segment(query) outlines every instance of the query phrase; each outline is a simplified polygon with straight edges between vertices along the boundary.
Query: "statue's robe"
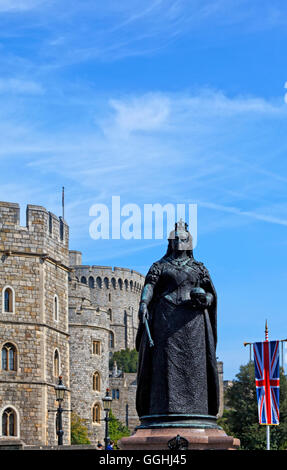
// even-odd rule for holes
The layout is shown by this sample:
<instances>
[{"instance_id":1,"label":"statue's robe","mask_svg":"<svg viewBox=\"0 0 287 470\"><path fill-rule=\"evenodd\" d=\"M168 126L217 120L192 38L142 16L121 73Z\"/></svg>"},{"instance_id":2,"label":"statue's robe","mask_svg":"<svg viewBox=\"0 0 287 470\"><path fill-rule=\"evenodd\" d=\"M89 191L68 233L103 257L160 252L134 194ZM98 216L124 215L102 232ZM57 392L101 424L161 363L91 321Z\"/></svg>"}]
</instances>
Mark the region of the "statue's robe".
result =
<instances>
[{"instance_id":1,"label":"statue's robe","mask_svg":"<svg viewBox=\"0 0 287 470\"><path fill-rule=\"evenodd\" d=\"M154 347L150 348L144 324L140 322L136 340L136 347L139 352L136 404L138 416L165 414L193 414L217 416L219 404L219 390L216 358L217 326L217 299L215 290L208 272L202 263L195 261L191 256L190 261L180 268L175 267L166 256L152 265L146 277L145 284L150 284L154 287L153 298L148 307L149 313L149 324ZM195 308L190 301L181 301L180 289L189 290L194 287L200 287L213 295L213 301L209 309Z\"/></svg>"}]
</instances>

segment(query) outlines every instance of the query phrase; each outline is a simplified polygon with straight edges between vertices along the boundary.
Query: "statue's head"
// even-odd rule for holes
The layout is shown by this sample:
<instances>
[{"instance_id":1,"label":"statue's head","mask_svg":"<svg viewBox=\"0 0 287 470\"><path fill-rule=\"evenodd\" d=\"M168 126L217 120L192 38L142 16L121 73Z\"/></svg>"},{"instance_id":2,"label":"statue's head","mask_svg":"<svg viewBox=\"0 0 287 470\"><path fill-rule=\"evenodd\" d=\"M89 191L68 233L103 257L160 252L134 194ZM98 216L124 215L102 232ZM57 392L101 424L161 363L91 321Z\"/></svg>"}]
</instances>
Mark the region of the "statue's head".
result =
<instances>
[{"instance_id":1,"label":"statue's head","mask_svg":"<svg viewBox=\"0 0 287 470\"><path fill-rule=\"evenodd\" d=\"M188 227L187 223L184 223L181 218L180 221L175 224L175 230L171 231L169 237L168 236L169 243L168 247L167 254L168 255L175 251L186 251L191 258L193 256L193 252L192 237L190 233L187 228Z\"/></svg>"}]
</instances>

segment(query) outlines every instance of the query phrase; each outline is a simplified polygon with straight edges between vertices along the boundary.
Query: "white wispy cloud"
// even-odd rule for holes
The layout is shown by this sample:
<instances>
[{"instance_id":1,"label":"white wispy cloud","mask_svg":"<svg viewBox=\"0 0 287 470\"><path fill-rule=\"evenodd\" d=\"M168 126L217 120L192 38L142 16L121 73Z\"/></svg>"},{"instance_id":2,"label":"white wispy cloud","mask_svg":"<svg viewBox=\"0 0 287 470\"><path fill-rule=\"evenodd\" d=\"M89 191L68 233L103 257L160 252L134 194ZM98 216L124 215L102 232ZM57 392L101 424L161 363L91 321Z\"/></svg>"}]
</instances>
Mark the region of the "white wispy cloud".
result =
<instances>
[{"instance_id":1,"label":"white wispy cloud","mask_svg":"<svg viewBox=\"0 0 287 470\"><path fill-rule=\"evenodd\" d=\"M33 9L48 2L48 0L0 0L0 12L20 12Z\"/></svg>"},{"instance_id":2,"label":"white wispy cloud","mask_svg":"<svg viewBox=\"0 0 287 470\"><path fill-rule=\"evenodd\" d=\"M23 38L28 31L38 39L31 43L25 54L25 49L15 54L15 58L26 58L36 67L45 70L93 60L117 60L128 57L154 54L181 36L192 36L195 32L203 35L212 31L216 39L216 31L224 26L226 34L268 28L282 27L286 22L287 7L277 0L270 7L270 2L265 0L256 0L251 4L245 0L233 2L226 0L146 0L143 5L142 0L132 0L97 2L90 0L83 2L76 0L0 0L0 14L15 12L14 23L3 24L1 34ZM5 50L4 57L9 62L9 56ZM25 11L25 17L20 16Z\"/></svg>"},{"instance_id":3,"label":"white wispy cloud","mask_svg":"<svg viewBox=\"0 0 287 470\"><path fill-rule=\"evenodd\" d=\"M246 211L236 207L228 206L223 205L209 202L198 201L199 206L214 210L234 214L243 217L248 217L257 220L280 225L287 226L287 217L286 219L275 217L272 215L274 207L269 207L268 209L269 213L263 214L261 208L261 212L250 211Z\"/></svg>"},{"instance_id":4,"label":"white wispy cloud","mask_svg":"<svg viewBox=\"0 0 287 470\"><path fill-rule=\"evenodd\" d=\"M0 94L4 93L21 94L25 94L38 95L44 93L44 88L41 84L34 81L24 79L12 78L0 78Z\"/></svg>"},{"instance_id":5,"label":"white wispy cloud","mask_svg":"<svg viewBox=\"0 0 287 470\"><path fill-rule=\"evenodd\" d=\"M121 195L123 202L135 202L139 204L150 202L199 202L202 208L224 213L225 217L209 223L217 230L230 224L245 224L247 219L286 226L287 214L277 201L284 200L286 179L276 168L272 144L262 153L262 143L274 126L284 122L287 114L286 106L254 97L229 97L218 91L205 90L192 94L153 93L111 98L102 103L87 128L72 129L67 126L54 132L48 131L44 134L28 122L8 122L0 116L0 131L2 136L1 157L4 164L12 157L21 163L24 174L31 172L50 181L68 179L70 185L81 188L82 196L79 200L79 210L83 213L81 227L85 219L88 226L88 208L96 199L109 204L111 195ZM258 126L262 129L259 142L252 134L252 128ZM238 142L246 142L244 151ZM85 107L81 104L81 112L85 114Z\"/></svg>"},{"instance_id":6,"label":"white wispy cloud","mask_svg":"<svg viewBox=\"0 0 287 470\"><path fill-rule=\"evenodd\" d=\"M125 101L121 100L110 100L109 105L116 111L115 120L115 124L120 130L129 132L136 131L150 131L160 129L168 119L170 111L169 101L168 97L157 94L148 94L141 97L129 99Z\"/></svg>"}]
</instances>

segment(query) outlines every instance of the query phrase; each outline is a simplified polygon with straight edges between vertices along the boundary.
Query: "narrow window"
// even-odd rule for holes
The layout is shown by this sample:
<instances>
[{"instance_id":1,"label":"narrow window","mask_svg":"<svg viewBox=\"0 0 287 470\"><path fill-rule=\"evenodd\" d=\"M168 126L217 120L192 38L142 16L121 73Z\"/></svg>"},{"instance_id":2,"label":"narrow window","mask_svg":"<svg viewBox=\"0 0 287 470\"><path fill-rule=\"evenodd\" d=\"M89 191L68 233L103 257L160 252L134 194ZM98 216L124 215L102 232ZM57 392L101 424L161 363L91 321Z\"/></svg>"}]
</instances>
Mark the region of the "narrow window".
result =
<instances>
[{"instance_id":1,"label":"narrow window","mask_svg":"<svg viewBox=\"0 0 287 470\"><path fill-rule=\"evenodd\" d=\"M109 308L107 312L108 312L108 316L110 321L112 321L112 310Z\"/></svg>"},{"instance_id":2,"label":"narrow window","mask_svg":"<svg viewBox=\"0 0 287 470\"><path fill-rule=\"evenodd\" d=\"M127 278L124 282L126 290L128 290L128 281Z\"/></svg>"},{"instance_id":3,"label":"narrow window","mask_svg":"<svg viewBox=\"0 0 287 470\"><path fill-rule=\"evenodd\" d=\"M112 332L110 332L110 348L114 348L114 333Z\"/></svg>"},{"instance_id":4,"label":"narrow window","mask_svg":"<svg viewBox=\"0 0 287 470\"><path fill-rule=\"evenodd\" d=\"M52 234L52 216L50 212L49 215L49 234Z\"/></svg>"},{"instance_id":5,"label":"narrow window","mask_svg":"<svg viewBox=\"0 0 287 470\"><path fill-rule=\"evenodd\" d=\"M5 436L16 436L16 415L15 411L11 408L6 408L3 413L2 416L2 435Z\"/></svg>"},{"instance_id":6,"label":"narrow window","mask_svg":"<svg viewBox=\"0 0 287 470\"><path fill-rule=\"evenodd\" d=\"M99 372L95 372L93 375L93 390L96 391L100 392L100 376Z\"/></svg>"},{"instance_id":7,"label":"narrow window","mask_svg":"<svg viewBox=\"0 0 287 470\"><path fill-rule=\"evenodd\" d=\"M101 351L100 353L100 341L96 340L97 341L93 341L93 354L100 355Z\"/></svg>"},{"instance_id":8,"label":"narrow window","mask_svg":"<svg viewBox=\"0 0 287 470\"><path fill-rule=\"evenodd\" d=\"M87 280L85 276L82 276L81 279L81 283L86 284L87 284Z\"/></svg>"},{"instance_id":9,"label":"narrow window","mask_svg":"<svg viewBox=\"0 0 287 470\"><path fill-rule=\"evenodd\" d=\"M56 349L54 353L54 375L55 377L59 377L60 373L60 368L59 353L57 349Z\"/></svg>"},{"instance_id":10,"label":"narrow window","mask_svg":"<svg viewBox=\"0 0 287 470\"><path fill-rule=\"evenodd\" d=\"M116 279L114 278L112 278L111 281L113 288L116 289Z\"/></svg>"},{"instance_id":11,"label":"narrow window","mask_svg":"<svg viewBox=\"0 0 287 470\"><path fill-rule=\"evenodd\" d=\"M109 279L106 277L105 276L104 281L105 286L108 290L109 286Z\"/></svg>"},{"instance_id":12,"label":"narrow window","mask_svg":"<svg viewBox=\"0 0 287 470\"><path fill-rule=\"evenodd\" d=\"M12 289L10 287L6 287L4 291L4 312L7 313L13 313L13 303L14 305L13 293Z\"/></svg>"},{"instance_id":13,"label":"narrow window","mask_svg":"<svg viewBox=\"0 0 287 470\"><path fill-rule=\"evenodd\" d=\"M96 279L97 285L101 290L102 287L102 281L101 277L97 277Z\"/></svg>"},{"instance_id":14,"label":"narrow window","mask_svg":"<svg viewBox=\"0 0 287 470\"><path fill-rule=\"evenodd\" d=\"M94 278L91 276L90 275L88 283L90 288L94 288L94 283L95 285L94 281Z\"/></svg>"},{"instance_id":15,"label":"narrow window","mask_svg":"<svg viewBox=\"0 0 287 470\"><path fill-rule=\"evenodd\" d=\"M123 287L123 283L122 279L118 279L118 284L121 291Z\"/></svg>"},{"instance_id":16,"label":"narrow window","mask_svg":"<svg viewBox=\"0 0 287 470\"><path fill-rule=\"evenodd\" d=\"M126 425L128 428L129 422L129 406L130 405L126 404L126 417L125 422L126 420Z\"/></svg>"},{"instance_id":17,"label":"narrow window","mask_svg":"<svg viewBox=\"0 0 287 470\"><path fill-rule=\"evenodd\" d=\"M119 389L117 389L116 392L116 399L119 399L120 395Z\"/></svg>"},{"instance_id":18,"label":"narrow window","mask_svg":"<svg viewBox=\"0 0 287 470\"><path fill-rule=\"evenodd\" d=\"M94 423L100 423L100 406L99 404L95 404L93 407L93 409L92 418Z\"/></svg>"},{"instance_id":19,"label":"narrow window","mask_svg":"<svg viewBox=\"0 0 287 470\"><path fill-rule=\"evenodd\" d=\"M60 239L63 240L64 240L64 224L62 219L60 216Z\"/></svg>"},{"instance_id":20,"label":"narrow window","mask_svg":"<svg viewBox=\"0 0 287 470\"><path fill-rule=\"evenodd\" d=\"M127 313L128 312L124 311L124 333L125 345L125 349L129 348L128 347L128 322Z\"/></svg>"},{"instance_id":21,"label":"narrow window","mask_svg":"<svg viewBox=\"0 0 287 470\"><path fill-rule=\"evenodd\" d=\"M59 296L55 295L54 300L54 320L57 321L58 321L58 297Z\"/></svg>"}]
</instances>

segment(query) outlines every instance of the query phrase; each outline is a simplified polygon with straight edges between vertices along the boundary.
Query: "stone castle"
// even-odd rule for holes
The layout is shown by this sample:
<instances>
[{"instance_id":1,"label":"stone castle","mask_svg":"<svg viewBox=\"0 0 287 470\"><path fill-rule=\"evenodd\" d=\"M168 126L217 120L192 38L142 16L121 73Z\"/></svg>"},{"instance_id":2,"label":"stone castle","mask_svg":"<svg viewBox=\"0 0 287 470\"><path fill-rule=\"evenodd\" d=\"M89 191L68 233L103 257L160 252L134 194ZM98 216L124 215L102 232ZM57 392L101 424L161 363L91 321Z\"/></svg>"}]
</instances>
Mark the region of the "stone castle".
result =
<instances>
[{"instance_id":1,"label":"stone castle","mask_svg":"<svg viewBox=\"0 0 287 470\"><path fill-rule=\"evenodd\" d=\"M116 364L109 371L109 362L112 352L134 347L138 321L138 306L145 276L127 268L82 265L82 256L80 251L69 251L69 228L66 222L40 206L28 205L26 212L26 227L20 226L20 209L17 203L0 202L0 317L1 331L0 336L1 358L0 381L0 440L20 440L29 445L55 445L57 441L55 411L56 405L54 388L60 374L67 389L64 404L66 410L72 409L83 421L87 427L90 441L95 444L104 437L104 413L102 399L109 387L113 398L112 407L114 415L132 430L139 423L135 407L136 374L119 372ZM71 412L63 412L64 445L70 443ZM218 362L221 391L223 396L223 378L222 363ZM221 412L224 403L221 398Z\"/></svg>"}]
</instances>

